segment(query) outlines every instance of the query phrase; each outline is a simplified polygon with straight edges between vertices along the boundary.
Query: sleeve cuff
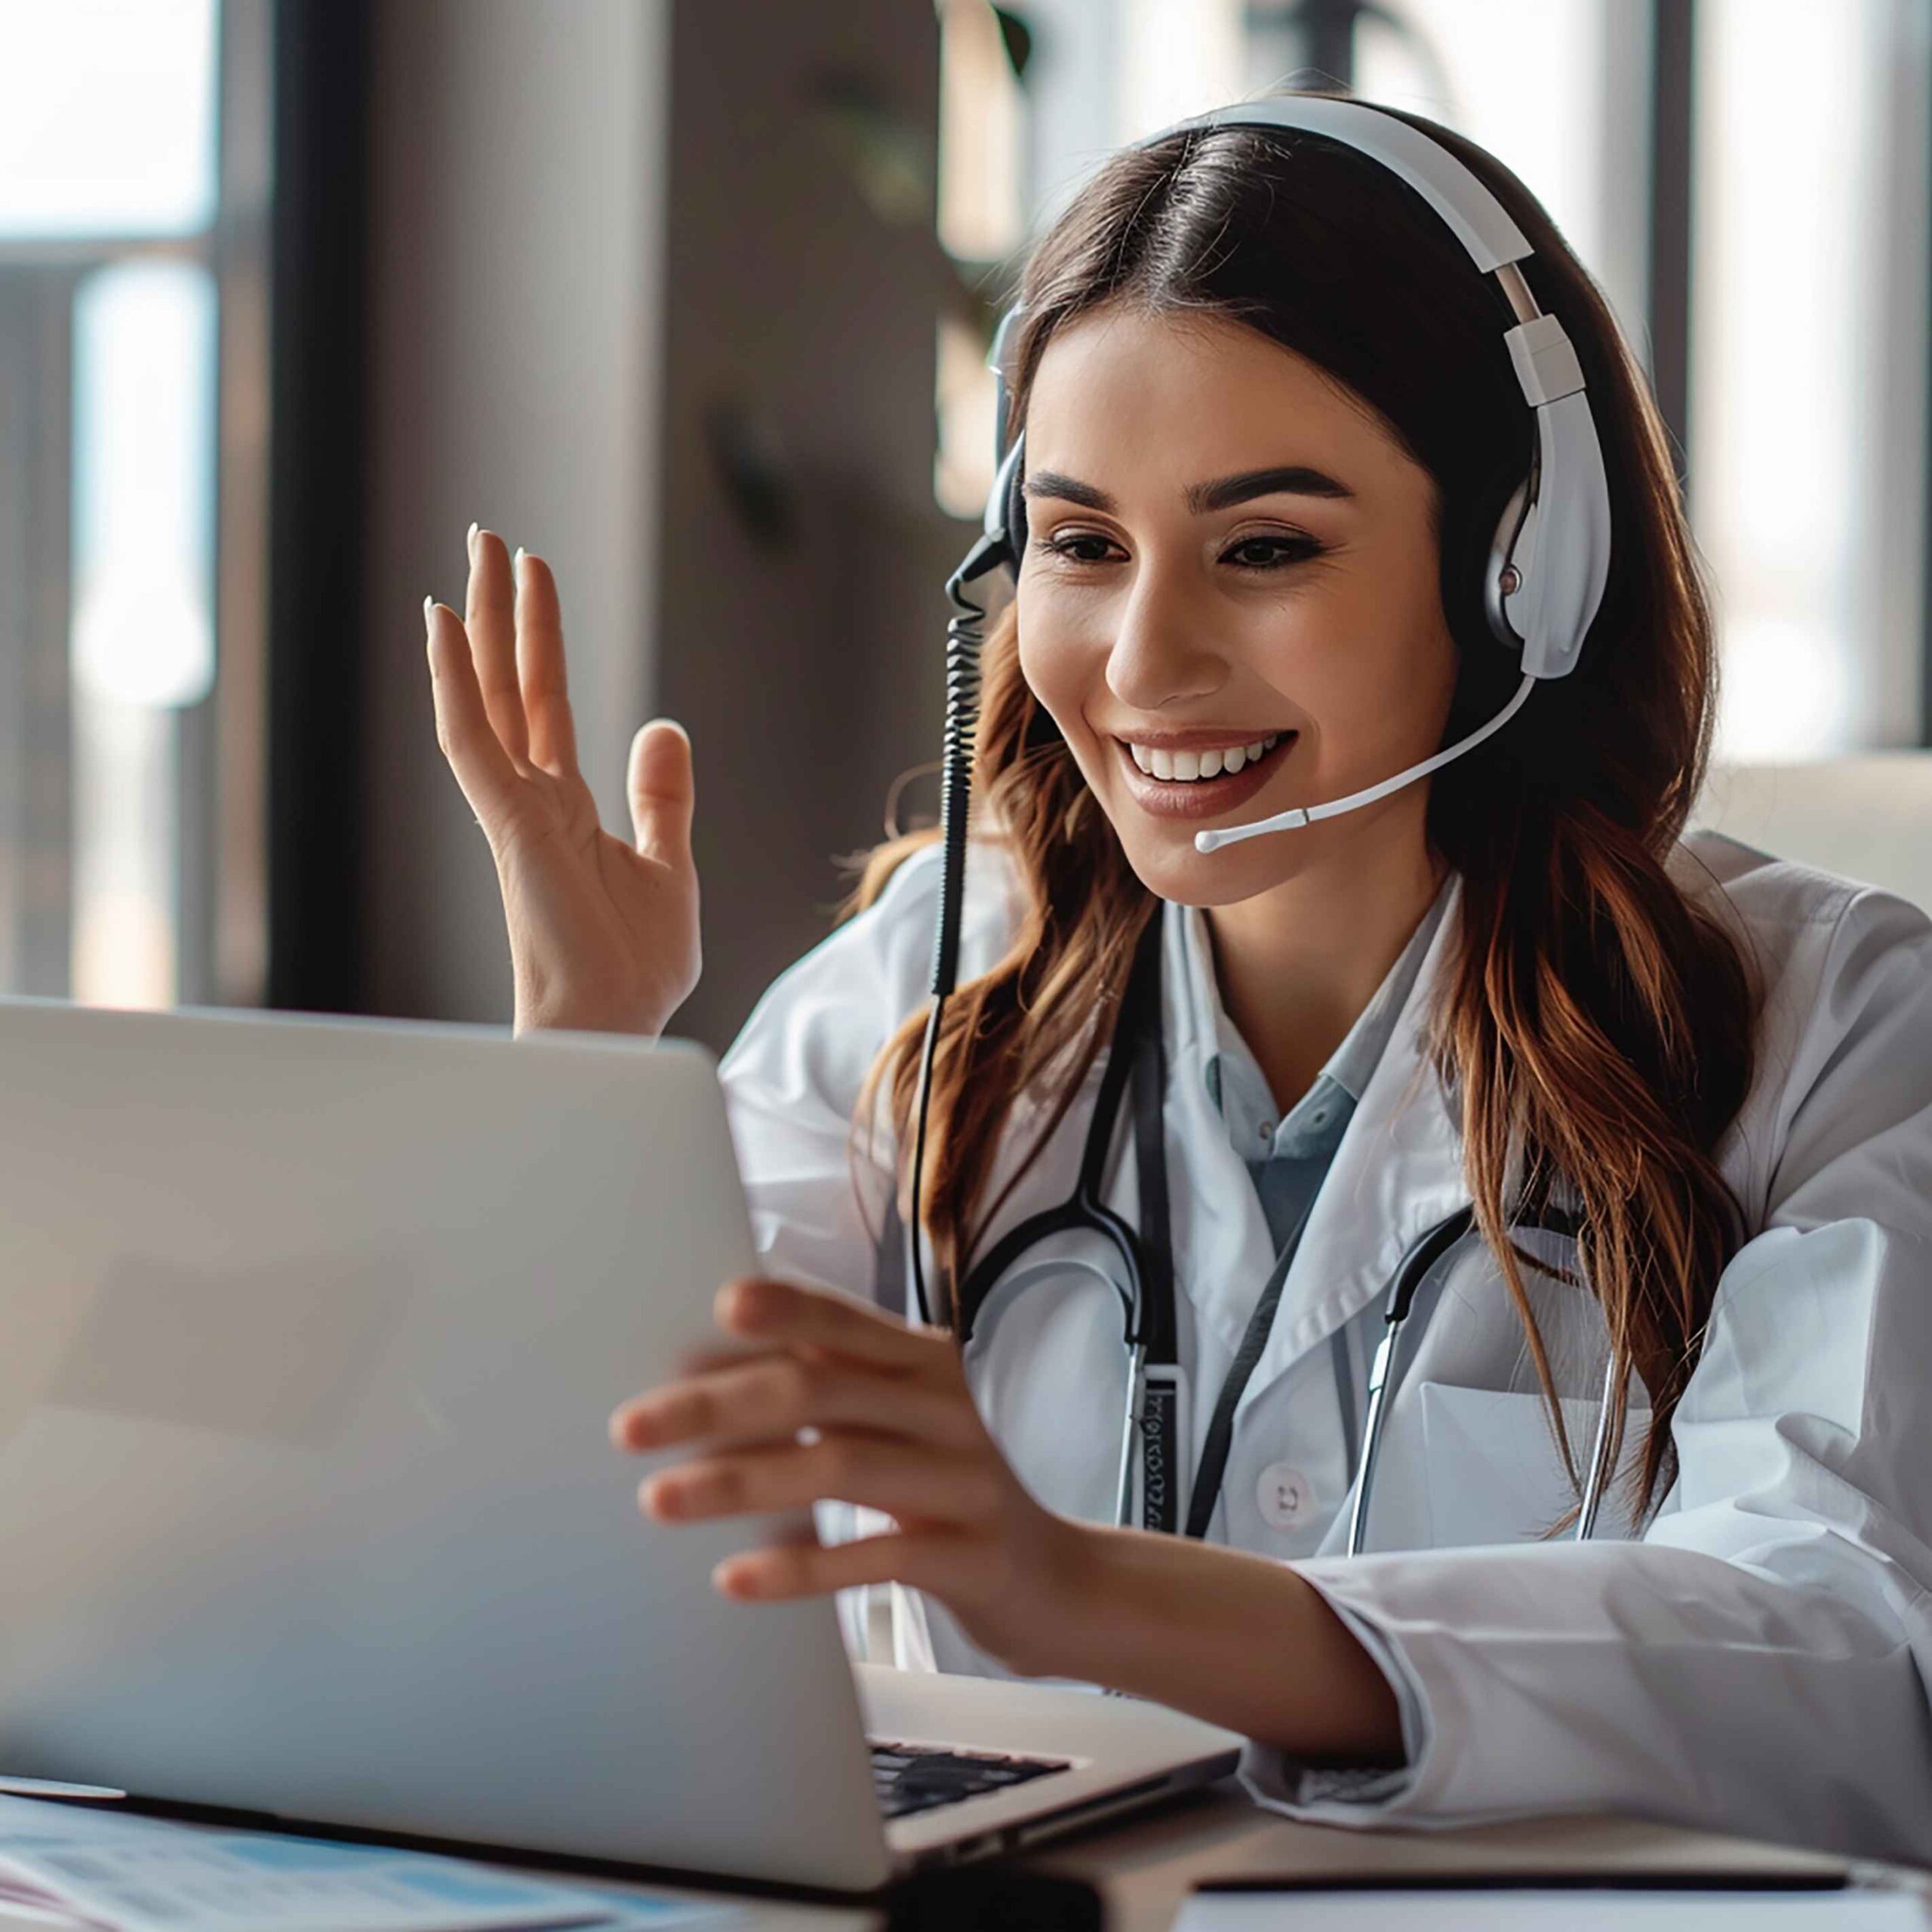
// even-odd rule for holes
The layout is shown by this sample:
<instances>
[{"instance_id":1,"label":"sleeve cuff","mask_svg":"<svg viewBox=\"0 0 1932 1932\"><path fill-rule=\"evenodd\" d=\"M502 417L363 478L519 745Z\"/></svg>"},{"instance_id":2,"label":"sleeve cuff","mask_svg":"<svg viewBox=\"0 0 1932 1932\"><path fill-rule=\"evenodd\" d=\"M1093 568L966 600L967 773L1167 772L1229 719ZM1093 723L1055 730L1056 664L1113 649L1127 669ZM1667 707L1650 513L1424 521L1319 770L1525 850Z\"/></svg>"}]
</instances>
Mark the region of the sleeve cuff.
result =
<instances>
[{"instance_id":1,"label":"sleeve cuff","mask_svg":"<svg viewBox=\"0 0 1932 1932\"><path fill-rule=\"evenodd\" d=\"M1312 1821L1367 1824L1398 1805L1415 1789L1419 1767L1435 1733L1421 1680L1386 1631L1373 1619L1340 1597L1323 1579L1303 1569L1300 1572L1362 1645L1388 1681L1397 1700L1404 1762L1396 1767L1309 1766L1277 1748L1248 1742L1238 1768L1238 1780L1252 1798L1263 1805Z\"/></svg>"}]
</instances>

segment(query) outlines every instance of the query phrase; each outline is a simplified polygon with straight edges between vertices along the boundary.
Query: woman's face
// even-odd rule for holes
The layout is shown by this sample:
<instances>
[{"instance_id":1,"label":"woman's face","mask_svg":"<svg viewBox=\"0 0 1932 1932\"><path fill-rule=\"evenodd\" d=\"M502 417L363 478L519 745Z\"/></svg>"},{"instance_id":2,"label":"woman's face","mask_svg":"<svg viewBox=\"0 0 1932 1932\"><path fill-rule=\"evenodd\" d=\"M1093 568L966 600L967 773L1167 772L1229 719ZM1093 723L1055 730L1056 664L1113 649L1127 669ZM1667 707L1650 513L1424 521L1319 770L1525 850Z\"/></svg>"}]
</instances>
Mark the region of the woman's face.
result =
<instances>
[{"instance_id":1,"label":"woman's face","mask_svg":"<svg viewBox=\"0 0 1932 1932\"><path fill-rule=\"evenodd\" d=\"M1352 865L1392 839L1421 848L1426 783L1358 812L1198 854L1193 834L1341 796L1396 774L1440 746L1456 678L1456 650L1440 605L1432 480L1368 410L1306 359L1228 319L1100 310L1055 334L1039 363L1026 417L1029 544L1018 580L1019 649L1025 677L1056 721L1140 878L1159 897L1200 906L1226 905L1261 894L1314 865Z\"/></svg>"}]
</instances>

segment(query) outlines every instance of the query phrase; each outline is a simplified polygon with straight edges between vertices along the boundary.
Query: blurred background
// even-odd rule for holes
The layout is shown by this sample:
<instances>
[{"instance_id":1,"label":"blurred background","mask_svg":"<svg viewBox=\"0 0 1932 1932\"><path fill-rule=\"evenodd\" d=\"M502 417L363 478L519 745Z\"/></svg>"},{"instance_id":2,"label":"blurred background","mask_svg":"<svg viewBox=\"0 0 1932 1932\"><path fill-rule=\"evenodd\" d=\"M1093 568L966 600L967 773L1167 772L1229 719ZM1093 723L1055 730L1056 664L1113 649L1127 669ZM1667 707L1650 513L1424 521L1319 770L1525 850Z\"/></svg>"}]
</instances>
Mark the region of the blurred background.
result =
<instances>
[{"instance_id":1,"label":"blurred background","mask_svg":"<svg viewBox=\"0 0 1932 1932\"><path fill-rule=\"evenodd\" d=\"M510 1010L507 956L489 857L435 747L420 638L423 593L460 601L471 518L548 555L561 577L587 773L615 825L630 731L660 710L684 720L696 746L706 977L673 1029L723 1045L774 973L822 936L848 878L835 862L881 835L894 780L903 823L931 816L944 580L977 518L991 451L988 333L1026 240L1109 147L1189 113L1280 84L1340 85L1460 128L1497 153L1540 195L1610 298L1657 391L1718 601L1726 680L1720 747L1738 812L1802 844L1837 814L1854 872L1932 863L1932 0L0 0L0 989L118 1004L238 1003L501 1022ZM1840 774L1818 804L1804 774Z\"/></svg>"}]
</instances>

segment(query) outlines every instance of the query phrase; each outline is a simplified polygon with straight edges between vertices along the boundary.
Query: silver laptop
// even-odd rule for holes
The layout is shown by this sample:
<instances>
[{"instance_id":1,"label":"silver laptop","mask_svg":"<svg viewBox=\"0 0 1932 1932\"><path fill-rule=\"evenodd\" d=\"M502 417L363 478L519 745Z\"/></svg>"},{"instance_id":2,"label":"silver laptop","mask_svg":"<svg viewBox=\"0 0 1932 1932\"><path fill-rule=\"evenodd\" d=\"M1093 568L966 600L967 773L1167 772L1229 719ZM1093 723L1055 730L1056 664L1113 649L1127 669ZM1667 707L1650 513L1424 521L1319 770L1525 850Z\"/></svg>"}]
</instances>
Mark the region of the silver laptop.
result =
<instances>
[{"instance_id":1,"label":"silver laptop","mask_svg":"<svg viewBox=\"0 0 1932 1932\"><path fill-rule=\"evenodd\" d=\"M912 1863L1008 1847L1227 1772L1239 1740L1155 1706L1081 1691L848 1666L831 1604L730 1604L708 1582L721 1556L808 1519L661 1527L635 1507L641 1465L608 1445L608 1411L705 1343L715 1286L754 1266L749 1223L712 1058L697 1045L213 1014L137 1014L0 1001L0 1775L113 1786L141 1797L266 1812L294 1820L857 1891Z\"/></svg>"}]
</instances>

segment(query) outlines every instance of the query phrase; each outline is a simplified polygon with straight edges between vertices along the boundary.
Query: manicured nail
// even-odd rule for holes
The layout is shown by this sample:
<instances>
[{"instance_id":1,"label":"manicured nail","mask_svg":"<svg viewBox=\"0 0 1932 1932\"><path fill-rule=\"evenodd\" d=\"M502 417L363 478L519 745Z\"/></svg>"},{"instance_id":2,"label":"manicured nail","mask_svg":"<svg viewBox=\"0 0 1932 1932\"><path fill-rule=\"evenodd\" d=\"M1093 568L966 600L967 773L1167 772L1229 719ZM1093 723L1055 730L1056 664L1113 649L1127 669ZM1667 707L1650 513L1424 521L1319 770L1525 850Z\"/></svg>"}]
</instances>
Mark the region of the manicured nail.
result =
<instances>
[{"instance_id":1,"label":"manicured nail","mask_svg":"<svg viewBox=\"0 0 1932 1932\"><path fill-rule=\"evenodd\" d=\"M520 546L515 552L513 561L513 567L517 576L521 576L527 553L525 549Z\"/></svg>"},{"instance_id":2,"label":"manicured nail","mask_svg":"<svg viewBox=\"0 0 1932 1932\"><path fill-rule=\"evenodd\" d=\"M479 531L479 525L473 521L468 528L466 546L468 553L472 559Z\"/></svg>"},{"instance_id":3,"label":"manicured nail","mask_svg":"<svg viewBox=\"0 0 1932 1932\"><path fill-rule=\"evenodd\" d=\"M435 600L431 594L424 598L423 608L426 627L432 622Z\"/></svg>"}]
</instances>

